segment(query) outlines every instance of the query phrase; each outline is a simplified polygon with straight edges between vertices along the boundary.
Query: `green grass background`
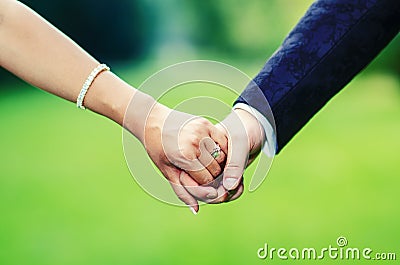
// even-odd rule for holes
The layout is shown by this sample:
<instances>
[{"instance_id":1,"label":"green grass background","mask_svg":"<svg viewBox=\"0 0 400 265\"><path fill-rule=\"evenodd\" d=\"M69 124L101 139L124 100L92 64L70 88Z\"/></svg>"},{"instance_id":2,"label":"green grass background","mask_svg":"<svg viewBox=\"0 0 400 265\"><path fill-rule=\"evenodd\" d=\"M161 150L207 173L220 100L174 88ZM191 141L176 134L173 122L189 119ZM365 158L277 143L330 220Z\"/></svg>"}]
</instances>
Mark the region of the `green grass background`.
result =
<instances>
[{"instance_id":1,"label":"green grass background","mask_svg":"<svg viewBox=\"0 0 400 265\"><path fill-rule=\"evenodd\" d=\"M273 247L311 247L320 248L334 245L338 236L346 236L351 247L369 247L378 252L396 252L400 260L400 216L399 199L400 177L400 87L398 78L389 74L370 72L359 76L327 105L293 140L276 158L267 179L255 193L246 192L239 200L228 204L203 206L196 217L186 208L170 206L160 202L147 195L133 180L125 163L122 147L122 130L116 124L88 111L78 111L74 105L26 85L18 85L1 94L0 101L1 130L0 135L0 264L8 265L171 264L327 264L369 264L373 261L302 261L258 260L256 251L266 243ZM143 80L156 69L144 65L141 69L127 69L119 73L129 81ZM243 64L241 69L253 76L258 69ZM378 263L397 264L388 261Z\"/></svg>"}]
</instances>

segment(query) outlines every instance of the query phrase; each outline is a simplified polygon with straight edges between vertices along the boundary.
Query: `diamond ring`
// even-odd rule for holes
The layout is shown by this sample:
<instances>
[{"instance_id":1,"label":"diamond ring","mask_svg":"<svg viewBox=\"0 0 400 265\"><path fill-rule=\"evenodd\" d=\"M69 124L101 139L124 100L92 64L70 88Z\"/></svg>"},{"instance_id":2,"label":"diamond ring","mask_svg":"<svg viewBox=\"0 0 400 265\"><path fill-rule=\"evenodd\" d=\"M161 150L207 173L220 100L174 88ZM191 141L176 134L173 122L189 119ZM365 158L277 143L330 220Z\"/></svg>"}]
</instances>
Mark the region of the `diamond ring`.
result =
<instances>
[{"instance_id":1,"label":"diamond ring","mask_svg":"<svg viewBox=\"0 0 400 265\"><path fill-rule=\"evenodd\" d=\"M217 143L216 145L211 153L211 155L214 159L218 157L219 157L221 149L219 145Z\"/></svg>"}]
</instances>

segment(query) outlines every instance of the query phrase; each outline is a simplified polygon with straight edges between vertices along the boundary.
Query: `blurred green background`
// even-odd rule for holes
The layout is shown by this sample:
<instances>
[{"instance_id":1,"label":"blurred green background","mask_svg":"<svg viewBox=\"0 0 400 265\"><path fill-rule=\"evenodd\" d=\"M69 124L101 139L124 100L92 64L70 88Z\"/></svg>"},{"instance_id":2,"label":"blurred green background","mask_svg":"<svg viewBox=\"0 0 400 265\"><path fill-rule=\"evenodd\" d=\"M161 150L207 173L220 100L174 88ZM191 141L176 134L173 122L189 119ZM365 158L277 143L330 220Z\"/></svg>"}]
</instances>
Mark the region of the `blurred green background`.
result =
<instances>
[{"instance_id":1,"label":"blurred green background","mask_svg":"<svg viewBox=\"0 0 400 265\"><path fill-rule=\"evenodd\" d=\"M246 192L238 201L229 204L202 206L198 216L191 215L189 209L166 205L150 197L134 182L125 163L121 142L122 130L117 125L93 113L79 111L71 104L30 86L2 71L0 77L1 162L0 167L0 264L38 264L43 265L86 264L282 264L286 261L257 259L257 249L267 243L272 247L322 248L335 244L337 237L346 235L350 247L371 248L376 252L395 252L400 259L400 209L398 205L400 181L400 77L400 45L398 36L373 63L326 106L293 140L275 159L267 179L255 193ZM136 87L156 71L173 63L196 59L208 59L229 63L253 77L313 1L269 0L145 1L44 1L24 1L64 31L101 61L109 63L116 73ZM322 261L295 261L296 264L316 263L331 264L364 264L372 261L344 261L326 259Z\"/></svg>"}]
</instances>

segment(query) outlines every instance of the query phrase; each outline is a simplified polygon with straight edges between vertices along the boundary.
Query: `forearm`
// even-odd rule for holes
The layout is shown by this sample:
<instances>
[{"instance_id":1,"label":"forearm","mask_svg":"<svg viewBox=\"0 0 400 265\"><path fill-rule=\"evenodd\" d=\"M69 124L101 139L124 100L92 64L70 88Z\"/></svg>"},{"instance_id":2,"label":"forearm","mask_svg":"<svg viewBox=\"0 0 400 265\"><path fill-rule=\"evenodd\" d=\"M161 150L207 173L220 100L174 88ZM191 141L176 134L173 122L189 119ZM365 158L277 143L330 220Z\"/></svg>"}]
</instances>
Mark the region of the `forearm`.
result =
<instances>
[{"instance_id":1,"label":"forearm","mask_svg":"<svg viewBox=\"0 0 400 265\"><path fill-rule=\"evenodd\" d=\"M336 1L326 0L318 0L313 4L305 15L290 33L281 46L268 61L254 80L268 100L275 118L278 146L278 151L284 147L287 143L312 117L316 113L379 53L399 31L400 26L399 1L394 0L354 1L340 0ZM243 93L238 101L249 104L265 115L265 102L261 101L256 87L250 85Z\"/></svg>"},{"instance_id":2,"label":"forearm","mask_svg":"<svg viewBox=\"0 0 400 265\"><path fill-rule=\"evenodd\" d=\"M70 101L75 102L84 82L89 74L99 63L70 39L33 11L16 0L0 0L0 65L29 83L44 90ZM116 76L110 72L102 72L94 81L85 98L84 105L90 109L112 119L122 125L125 110L135 90Z\"/></svg>"},{"instance_id":3,"label":"forearm","mask_svg":"<svg viewBox=\"0 0 400 265\"><path fill-rule=\"evenodd\" d=\"M83 85L92 71L99 65L97 61L66 36L47 22L33 11L15 0L0 0L0 65L31 84L51 93L70 101L75 102L80 94ZM103 71L98 74L89 88L83 102L84 107L88 108L115 121L126 128L142 142L150 156L169 181L175 185L175 190L181 199L187 204L197 208L193 211L198 211L197 201L182 187L178 185L181 170L174 165L166 156L162 139L164 122L172 110L156 102L152 97L133 88L109 71ZM174 128L184 124L194 118L192 115L175 112L166 128L173 128L168 136L172 159L180 161L185 165L189 162L181 153L182 149L195 157L200 143L189 140L182 145L178 145L178 133ZM193 125L198 130L190 130L190 135L183 139L193 139L191 133L201 131L201 139L213 135L219 140L219 144L222 148L226 140L223 134L214 129L211 123L199 122L195 120ZM214 197L218 195L210 186L204 189L208 196L211 191ZM178 150L175 146L184 147ZM182 122L177 125L173 122ZM212 180L212 175L208 174Z\"/></svg>"}]
</instances>

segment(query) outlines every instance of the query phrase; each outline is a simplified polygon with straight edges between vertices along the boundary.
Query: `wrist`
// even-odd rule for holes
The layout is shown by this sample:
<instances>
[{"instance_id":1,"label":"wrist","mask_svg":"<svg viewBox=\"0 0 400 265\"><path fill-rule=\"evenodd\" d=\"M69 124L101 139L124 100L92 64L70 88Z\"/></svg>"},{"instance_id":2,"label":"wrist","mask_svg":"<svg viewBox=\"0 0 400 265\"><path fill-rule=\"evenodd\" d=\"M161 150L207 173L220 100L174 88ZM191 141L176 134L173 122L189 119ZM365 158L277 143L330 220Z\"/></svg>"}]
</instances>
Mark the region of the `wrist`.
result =
<instances>
[{"instance_id":1,"label":"wrist","mask_svg":"<svg viewBox=\"0 0 400 265\"><path fill-rule=\"evenodd\" d=\"M84 105L89 109L104 116L109 118L122 126L125 113L133 96L135 93L135 89L111 72L107 71L100 74L94 81L85 98Z\"/></svg>"},{"instance_id":2,"label":"wrist","mask_svg":"<svg viewBox=\"0 0 400 265\"><path fill-rule=\"evenodd\" d=\"M234 111L237 115L241 121L246 131L248 137L250 154L259 152L265 140L265 133L262 127L262 126L255 116L247 111L242 109L235 109Z\"/></svg>"},{"instance_id":3,"label":"wrist","mask_svg":"<svg viewBox=\"0 0 400 265\"><path fill-rule=\"evenodd\" d=\"M161 131L165 121L172 110L156 101L150 96L138 90L136 90L130 102L125 114L124 122L123 126L127 129L144 145L146 140L154 141L156 139L146 139L146 133L149 133L149 135L155 135L160 134L161 138ZM155 130L157 134L154 133Z\"/></svg>"},{"instance_id":4,"label":"wrist","mask_svg":"<svg viewBox=\"0 0 400 265\"><path fill-rule=\"evenodd\" d=\"M132 87L111 72L107 71L99 75L94 81L85 98L85 106L91 110L111 119L128 130L144 144L144 133L147 125L156 126L162 126L163 120L169 112L170 109L158 103L150 96Z\"/></svg>"}]
</instances>

